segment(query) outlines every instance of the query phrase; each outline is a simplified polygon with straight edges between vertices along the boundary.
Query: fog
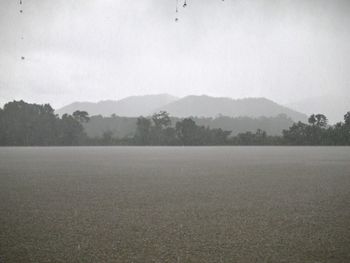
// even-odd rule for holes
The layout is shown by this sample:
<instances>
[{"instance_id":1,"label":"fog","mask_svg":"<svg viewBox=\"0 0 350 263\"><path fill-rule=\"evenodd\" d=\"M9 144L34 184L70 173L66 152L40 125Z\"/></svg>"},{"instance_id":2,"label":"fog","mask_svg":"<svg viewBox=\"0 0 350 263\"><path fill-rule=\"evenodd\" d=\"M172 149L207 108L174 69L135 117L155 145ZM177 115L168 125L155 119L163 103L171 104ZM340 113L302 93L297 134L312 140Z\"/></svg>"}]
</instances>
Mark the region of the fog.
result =
<instances>
[{"instance_id":1,"label":"fog","mask_svg":"<svg viewBox=\"0 0 350 263\"><path fill-rule=\"evenodd\" d=\"M247 1L239 0L188 0L186 9L182 7L183 2L179 1L179 12L175 14L176 0L150 0L126 1L112 0L90 0L22 1L2 0L0 7L0 104L15 99L23 99L31 102L50 103L55 107L60 107L73 101L95 101L107 99L119 99L130 95L164 93L180 96L191 94L206 94L214 96L226 96L234 98L262 96L285 104L311 97L334 95L340 96L345 95L350 83L350 2L345 0L332 1L320 0L295 1L289 0L280 1L262 0Z\"/></svg>"}]
</instances>

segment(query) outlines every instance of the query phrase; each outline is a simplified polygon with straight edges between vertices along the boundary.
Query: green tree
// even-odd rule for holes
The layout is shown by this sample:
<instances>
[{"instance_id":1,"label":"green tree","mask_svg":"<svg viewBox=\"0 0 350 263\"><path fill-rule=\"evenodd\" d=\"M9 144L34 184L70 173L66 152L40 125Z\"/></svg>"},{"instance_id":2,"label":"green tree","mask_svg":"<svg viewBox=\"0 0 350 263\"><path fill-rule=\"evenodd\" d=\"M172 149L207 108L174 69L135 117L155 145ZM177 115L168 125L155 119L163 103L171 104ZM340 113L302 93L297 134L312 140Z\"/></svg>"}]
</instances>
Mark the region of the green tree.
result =
<instances>
[{"instance_id":1,"label":"green tree","mask_svg":"<svg viewBox=\"0 0 350 263\"><path fill-rule=\"evenodd\" d=\"M149 144L150 142L151 125L151 121L148 119L143 117L139 117L137 120L136 129L135 140L136 144L145 145Z\"/></svg>"},{"instance_id":2,"label":"green tree","mask_svg":"<svg viewBox=\"0 0 350 263\"><path fill-rule=\"evenodd\" d=\"M162 132L162 137L163 139L162 144L165 145L178 145L179 143L179 142L176 136L176 132L175 128L171 127L166 127Z\"/></svg>"},{"instance_id":3,"label":"green tree","mask_svg":"<svg viewBox=\"0 0 350 263\"><path fill-rule=\"evenodd\" d=\"M5 128L3 118L3 110L4 109L0 108L0 145L5 145Z\"/></svg>"},{"instance_id":4,"label":"green tree","mask_svg":"<svg viewBox=\"0 0 350 263\"><path fill-rule=\"evenodd\" d=\"M335 131L332 127L328 127L328 121L326 116L322 114L313 114L308 118L309 125L301 122L295 123L287 130L283 130L283 138L287 144L298 145L320 145L333 144L336 142L332 141L333 136L339 132L339 130Z\"/></svg>"},{"instance_id":5,"label":"green tree","mask_svg":"<svg viewBox=\"0 0 350 263\"><path fill-rule=\"evenodd\" d=\"M346 125L350 126L350 111L349 111L344 115L344 119L345 125Z\"/></svg>"},{"instance_id":6,"label":"green tree","mask_svg":"<svg viewBox=\"0 0 350 263\"><path fill-rule=\"evenodd\" d=\"M189 118L185 118L185 119L181 121L176 123L176 134L182 145L196 145L200 144L199 139L198 141L198 136L197 131L198 133L198 127L195 122L191 119Z\"/></svg>"},{"instance_id":7,"label":"green tree","mask_svg":"<svg viewBox=\"0 0 350 263\"><path fill-rule=\"evenodd\" d=\"M316 118L315 114L312 114L308 119L308 123L311 125L315 125L317 121Z\"/></svg>"},{"instance_id":8,"label":"green tree","mask_svg":"<svg viewBox=\"0 0 350 263\"><path fill-rule=\"evenodd\" d=\"M152 115L152 120L154 124L155 125L151 127L151 144L156 145L164 145L167 139L164 133L164 130L171 125L171 120L168 113L164 111L160 111L159 113L156 113Z\"/></svg>"},{"instance_id":9,"label":"green tree","mask_svg":"<svg viewBox=\"0 0 350 263\"><path fill-rule=\"evenodd\" d=\"M88 113L86 111L82 111L76 110L78 111L73 112L73 116L77 121L81 123L85 123L89 122L90 118Z\"/></svg>"},{"instance_id":10,"label":"green tree","mask_svg":"<svg viewBox=\"0 0 350 263\"><path fill-rule=\"evenodd\" d=\"M51 145L56 143L56 123L58 119L53 110L49 104L42 105L34 104L29 104L23 101L14 101L6 104L1 112L1 140L3 145L46 145Z\"/></svg>"},{"instance_id":11,"label":"green tree","mask_svg":"<svg viewBox=\"0 0 350 263\"><path fill-rule=\"evenodd\" d=\"M294 123L288 130L283 130L283 137L285 141L287 144L296 145L303 145L307 144L307 129L308 125L303 123L299 121L298 123Z\"/></svg>"},{"instance_id":12,"label":"green tree","mask_svg":"<svg viewBox=\"0 0 350 263\"><path fill-rule=\"evenodd\" d=\"M348 111L344 116L344 123L342 131L342 134L344 138L344 144L346 145L350 145L350 111Z\"/></svg>"},{"instance_id":13,"label":"green tree","mask_svg":"<svg viewBox=\"0 0 350 263\"><path fill-rule=\"evenodd\" d=\"M316 121L316 125L321 128L325 128L327 126L328 122L328 120L326 116L322 114L317 114L316 116L315 114Z\"/></svg>"},{"instance_id":14,"label":"green tree","mask_svg":"<svg viewBox=\"0 0 350 263\"><path fill-rule=\"evenodd\" d=\"M158 113L156 113L152 115L152 119L154 124L157 129L161 129L167 127L171 125L171 121L169 115L166 111L161 111Z\"/></svg>"},{"instance_id":15,"label":"green tree","mask_svg":"<svg viewBox=\"0 0 350 263\"><path fill-rule=\"evenodd\" d=\"M103 134L102 139L102 144L105 145L113 145L114 143L113 132L109 130L107 132L106 130Z\"/></svg>"},{"instance_id":16,"label":"green tree","mask_svg":"<svg viewBox=\"0 0 350 263\"><path fill-rule=\"evenodd\" d=\"M75 118L72 115L64 114L59 122L59 127L58 125L59 133L59 144L62 145L72 146L73 145L79 145L83 144L86 139L86 135L84 131L84 129L81 123Z\"/></svg>"}]
</instances>

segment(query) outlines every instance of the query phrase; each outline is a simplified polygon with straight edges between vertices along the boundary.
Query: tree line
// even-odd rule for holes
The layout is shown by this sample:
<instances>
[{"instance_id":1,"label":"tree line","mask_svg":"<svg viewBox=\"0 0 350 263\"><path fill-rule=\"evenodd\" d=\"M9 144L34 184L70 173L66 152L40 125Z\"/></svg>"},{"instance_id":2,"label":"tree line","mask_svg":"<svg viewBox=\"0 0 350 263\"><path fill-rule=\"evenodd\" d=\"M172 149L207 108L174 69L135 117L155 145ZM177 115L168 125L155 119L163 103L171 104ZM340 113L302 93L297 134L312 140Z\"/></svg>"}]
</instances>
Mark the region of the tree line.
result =
<instances>
[{"instance_id":1,"label":"tree line","mask_svg":"<svg viewBox=\"0 0 350 263\"><path fill-rule=\"evenodd\" d=\"M328 125L328 121L325 115L321 114L312 114L309 118L307 124L301 122L295 123L287 130L283 130L283 137L286 144L291 145L350 145L350 111L344 115L344 122L339 122L334 125Z\"/></svg>"},{"instance_id":2,"label":"tree line","mask_svg":"<svg viewBox=\"0 0 350 263\"><path fill-rule=\"evenodd\" d=\"M84 145L87 141L87 137L83 127L82 123L89 121L88 113L83 111L76 111L71 115L65 114L60 118L54 113L54 109L48 104L42 105L34 104L30 104L23 101L15 101L5 104L3 108L0 108L0 145L5 146L38 146L61 145Z\"/></svg>"},{"instance_id":3,"label":"tree line","mask_svg":"<svg viewBox=\"0 0 350 263\"><path fill-rule=\"evenodd\" d=\"M155 114L149 119L144 117L137 118L137 124L136 133L133 139L135 144L140 145L224 145L228 144L228 138L231 132L222 130L221 128L210 129L209 127L199 126L190 118L186 118L176 123L175 127L171 127L171 122L168 112L162 111Z\"/></svg>"},{"instance_id":4,"label":"tree line","mask_svg":"<svg viewBox=\"0 0 350 263\"><path fill-rule=\"evenodd\" d=\"M189 117L198 125L213 128L220 128L231 132L230 136L234 136L240 133L243 133L247 131L255 131L259 129L264 131L270 135L282 135L282 129L288 129L294 123L291 118L284 114L280 114L276 116L252 118L254 117L231 117L219 115L215 117L197 117L193 116ZM82 124L88 137L102 137L104 132L108 131L112 137L134 137L136 130L137 117L125 117L119 116L113 114L109 116L94 115L90 117L90 121ZM175 128L176 123L183 120L182 118L170 116L171 126ZM304 120L308 120L306 116Z\"/></svg>"},{"instance_id":5,"label":"tree line","mask_svg":"<svg viewBox=\"0 0 350 263\"><path fill-rule=\"evenodd\" d=\"M249 131L232 136L230 131L197 124L193 118L177 119L176 123L172 126L172 120L167 112L162 111L147 118L142 116L136 119L136 131L134 135L119 138L109 131L105 131L101 137L88 137L83 127L91 119L86 111L76 111L72 114L65 114L60 117L54 113L54 109L49 104L41 105L27 103L23 101L14 101L6 104L0 110L0 146L39 146L60 145L64 146L83 145L350 145L350 111L344 115L344 122L340 122L334 125L329 125L326 116L321 114L311 115L306 123L301 122L293 123L289 129L283 130L282 136L268 135L264 130L258 129L254 132Z\"/></svg>"}]
</instances>

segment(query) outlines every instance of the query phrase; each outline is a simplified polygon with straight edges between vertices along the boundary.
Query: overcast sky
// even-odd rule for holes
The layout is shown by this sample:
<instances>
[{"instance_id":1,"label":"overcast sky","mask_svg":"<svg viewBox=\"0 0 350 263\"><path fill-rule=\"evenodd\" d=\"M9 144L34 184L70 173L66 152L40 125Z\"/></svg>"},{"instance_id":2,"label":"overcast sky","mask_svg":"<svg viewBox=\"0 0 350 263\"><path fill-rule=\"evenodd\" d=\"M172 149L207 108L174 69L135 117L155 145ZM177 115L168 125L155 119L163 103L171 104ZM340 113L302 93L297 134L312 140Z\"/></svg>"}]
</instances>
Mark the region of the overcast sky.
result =
<instances>
[{"instance_id":1,"label":"overcast sky","mask_svg":"<svg viewBox=\"0 0 350 263\"><path fill-rule=\"evenodd\" d=\"M179 21L175 22L175 0L24 0L22 5L16 0L0 0L0 104L17 98L40 103L49 102L56 108L74 101L93 101L122 98L130 95L164 93L182 96L193 94L205 94L217 96L228 96L234 98L263 96L281 103L285 103L325 94L349 94L350 83L350 0L187 0L187 8L182 7L183 2L179 0Z\"/></svg>"}]
</instances>

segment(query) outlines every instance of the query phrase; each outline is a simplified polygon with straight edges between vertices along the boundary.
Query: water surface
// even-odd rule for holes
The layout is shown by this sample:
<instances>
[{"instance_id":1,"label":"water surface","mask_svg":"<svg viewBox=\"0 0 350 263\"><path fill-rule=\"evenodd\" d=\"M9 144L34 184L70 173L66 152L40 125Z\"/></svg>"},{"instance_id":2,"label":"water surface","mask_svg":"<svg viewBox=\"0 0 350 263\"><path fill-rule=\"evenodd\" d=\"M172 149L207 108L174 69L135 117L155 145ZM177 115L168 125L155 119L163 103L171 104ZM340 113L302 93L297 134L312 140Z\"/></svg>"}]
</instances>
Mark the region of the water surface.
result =
<instances>
[{"instance_id":1,"label":"water surface","mask_svg":"<svg viewBox=\"0 0 350 263\"><path fill-rule=\"evenodd\" d=\"M48 147L40 148L28 147L24 148L0 148L0 262L323 262L350 262L350 147L344 147Z\"/></svg>"}]
</instances>

